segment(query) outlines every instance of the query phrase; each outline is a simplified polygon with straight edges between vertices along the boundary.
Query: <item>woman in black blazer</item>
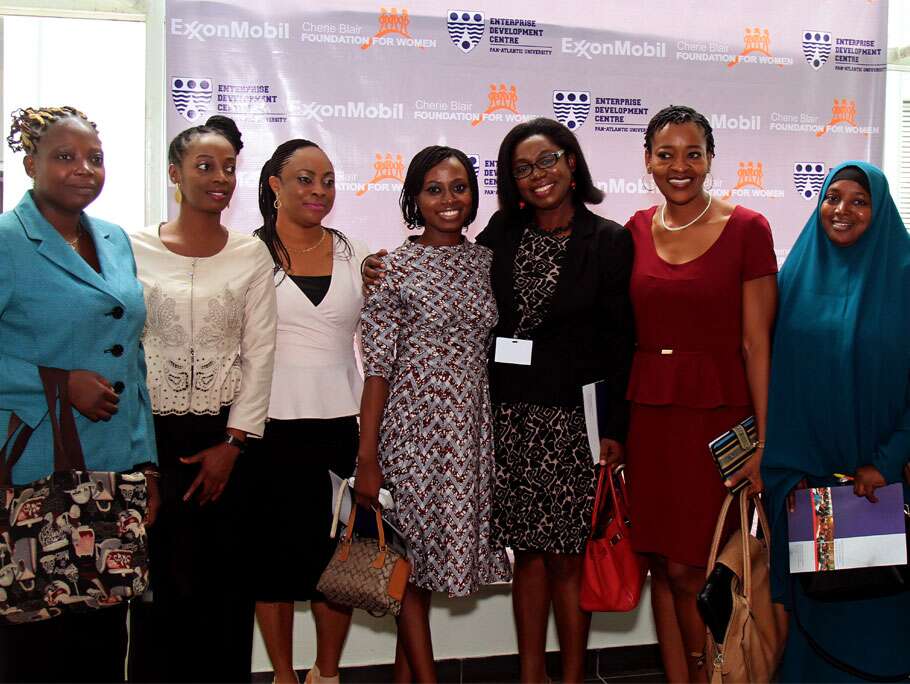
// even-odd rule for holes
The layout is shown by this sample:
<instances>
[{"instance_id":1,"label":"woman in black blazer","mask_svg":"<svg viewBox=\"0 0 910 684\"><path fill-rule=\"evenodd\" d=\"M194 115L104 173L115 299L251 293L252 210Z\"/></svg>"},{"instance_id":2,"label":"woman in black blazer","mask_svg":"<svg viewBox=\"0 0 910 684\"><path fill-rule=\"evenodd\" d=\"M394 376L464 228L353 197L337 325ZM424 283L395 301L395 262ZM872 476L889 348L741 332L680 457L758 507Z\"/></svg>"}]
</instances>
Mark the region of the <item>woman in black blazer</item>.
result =
<instances>
[{"instance_id":1,"label":"woman in black blazer","mask_svg":"<svg viewBox=\"0 0 910 684\"><path fill-rule=\"evenodd\" d=\"M629 233L621 225L595 215L584 205L602 202L603 193L595 187L575 134L556 121L540 118L515 126L501 143L498 160L497 180L500 209L476 240L494 251L491 277L500 315L489 363L496 441L496 487L494 501L494 537L515 551L513 601L523 682L546 681L545 648L547 621L552 602L559 638L564 682L582 682L590 616L578 607L583 553L589 533L595 486L595 468L587 438L581 386L605 379L609 393L608 428L601 441L601 464L621 461L628 417L625 393L634 345L634 328L628 289L634 251ZM530 354L513 351L530 346Z\"/></svg>"},{"instance_id":2,"label":"woman in black blazer","mask_svg":"<svg viewBox=\"0 0 910 684\"><path fill-rule=\"evenodd\" d=\"M595 187L577 139L569 129L555 121L541 118L515 126L500 146L497 176L500 209L475 241L493 250L491 277L500 317L489 362L496 440L496 472L493 539L515 551L513 602L523 682L546 682L545 647L548 615L553 604L560 644L563 682L582 682L590 616L579 608L579 589L583 552L589 533L595 486L595 472L583 415L582 385L606 379L609 396L609 426L601 442L601 464L621 461L629 414L625 394L634 345L634 326L628 290L633 257L632 238L624 228L589 211L585 205L602 202L603 193ZM363 276L368 283L379 275L379 259L367 258Z\"/></svg>"}]
</instances>

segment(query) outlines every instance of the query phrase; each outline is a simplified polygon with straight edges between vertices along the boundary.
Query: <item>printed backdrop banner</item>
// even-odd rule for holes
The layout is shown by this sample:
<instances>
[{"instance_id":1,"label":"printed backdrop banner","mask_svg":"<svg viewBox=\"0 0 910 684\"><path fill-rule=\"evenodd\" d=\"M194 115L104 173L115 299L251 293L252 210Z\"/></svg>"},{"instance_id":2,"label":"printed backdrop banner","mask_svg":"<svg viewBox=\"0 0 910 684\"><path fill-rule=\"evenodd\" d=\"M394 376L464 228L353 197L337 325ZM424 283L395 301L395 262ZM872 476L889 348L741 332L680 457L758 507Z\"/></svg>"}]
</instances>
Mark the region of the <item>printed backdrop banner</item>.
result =
<instances>
[{"instance_id":1,"label":"printed backdrop banner","mask_svg":"<svg viewBox=\"0 0 910 684\"><path fill-rule=\"evenodd\" d=\"M513 125L540 115L557 119L577 133L605 202L594 210L622 223L636 210L660 202L643 170L643 134L649 118L666 104L688 104L709 116L716 139L712 194L765 213L773 227L779 258L786 254L815 204L827 169L848 157L881 163L887 9L886 0L770 0L760 3L722 3L699 0L565 0L477 0L461 5L422 0L394 6L356 0L288 0L207 2L167 0L168 133L172 136L218 112L235 118L244 135L237 190L225 221L235 229L249 231L261 224L256 190L261 166L280 142L300 136L317 142L333 161L337 176L337 199L327 223L377 248L398 246L405 234L397 204L404 173L412 156L427 144L445 144L462 149L472 159L480 181L481 210L471 232L481 229L496 207L496 157L502 138Z\"/></svg>"}]
</instances>

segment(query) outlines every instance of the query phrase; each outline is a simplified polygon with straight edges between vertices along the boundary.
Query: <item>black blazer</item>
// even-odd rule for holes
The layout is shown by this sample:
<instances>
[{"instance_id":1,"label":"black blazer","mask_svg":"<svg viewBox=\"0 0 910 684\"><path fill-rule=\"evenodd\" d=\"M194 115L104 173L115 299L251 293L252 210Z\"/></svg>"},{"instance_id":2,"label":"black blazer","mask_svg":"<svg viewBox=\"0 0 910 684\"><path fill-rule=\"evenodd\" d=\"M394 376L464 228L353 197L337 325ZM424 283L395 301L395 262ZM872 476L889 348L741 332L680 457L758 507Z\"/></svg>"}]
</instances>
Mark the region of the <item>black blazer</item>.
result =
<instances>
[{"instance_id":1,"label":"black blazer","mask_svg":"<svg viewBox=\"0 0 910 684\"><path fill-rule=\"evenodd\" d=\"M491 393L494 402L525 402L539 405L573 407L583 405L582 385L606 379L610 399L607 437L625 441L628 424L628 405L625 398L634 347L635 332L629 289L633 257L632 235L619 224L596 215L582 205L576 210L566 255L548 317L525 337L534 341L531 366L495 363L492 349L490 356ZM519 320L519 313L514 298L513 263L525 226L507 222L504 212L497 211L475 241L493 250L491 273L492 285L499 312L499 321L494 331L495 336L513 337Z\"/></svg>"}]
</instances>

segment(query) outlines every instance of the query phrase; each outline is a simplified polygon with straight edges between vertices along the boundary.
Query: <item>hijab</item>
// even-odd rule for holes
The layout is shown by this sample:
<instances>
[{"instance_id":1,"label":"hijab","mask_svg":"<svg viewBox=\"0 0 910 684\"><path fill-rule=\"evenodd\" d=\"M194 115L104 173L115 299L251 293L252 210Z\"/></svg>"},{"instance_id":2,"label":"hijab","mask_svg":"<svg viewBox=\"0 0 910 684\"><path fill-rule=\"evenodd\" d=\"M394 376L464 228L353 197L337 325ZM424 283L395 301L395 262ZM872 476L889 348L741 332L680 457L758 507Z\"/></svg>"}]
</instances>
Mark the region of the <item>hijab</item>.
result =
<instances>
[{"instance_id":1,"label":"hijab","mask_svg":"<svg viewBox=\"0 0 910 684\"><path fill-rule=\"evenodd\" d=\"M847 161L831 170L824 184L817 206L808 220L779 274L780 299L774 338L765 451L762 470L773 533L772 589L776 600L787 600L786 496L804 476L812 485L834 484L833 473L852 473L861 465L870 464L896 430L910 403L910 240L889 191L887 180L879 169L862 161ZM850 246L837 246L830 241L821 225L820 208L834 180L856 180L869 189L873 213L868 229ZM902 463L881 472L891 482L899 480Z\"/></svg>"}]
</instances>

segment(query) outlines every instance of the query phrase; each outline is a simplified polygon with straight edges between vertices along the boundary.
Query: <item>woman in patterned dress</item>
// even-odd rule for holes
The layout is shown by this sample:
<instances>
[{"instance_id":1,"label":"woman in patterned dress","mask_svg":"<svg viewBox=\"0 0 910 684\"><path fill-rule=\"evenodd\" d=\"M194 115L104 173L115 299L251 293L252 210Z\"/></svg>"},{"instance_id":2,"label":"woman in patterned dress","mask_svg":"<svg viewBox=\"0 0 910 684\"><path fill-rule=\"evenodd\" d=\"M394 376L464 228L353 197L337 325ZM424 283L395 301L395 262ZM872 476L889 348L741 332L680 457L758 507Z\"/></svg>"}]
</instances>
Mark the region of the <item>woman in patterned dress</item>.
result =
<instances>
[{"instance_id":1,"label":"woman in patterned dress","mask_svg":"<svg viewBox=\"0 0 910 684\"><path fill-rule=\"evenodd\" d=\"M419 152L409 166L401 196L402 215L409 228L423 227L421 235L411 238L385 258L388 275L368 295L361 316L365 384L361 406L361 432L356 479L357 499L363 505L377 505L380 485L388 486L396 502L393 521L406 538L412 571L398 621L399 640L396 652L395 681L436 681L429 622L431 592L445 592L451 597L468 596L482 585L509 580L510 570L504 547L495 544L491 534L493 442L486 355L497 313L490 282L491 251L467 241L461 232L477 216L478 184L471 163L461 151L434 145Z\"/></svg>"},{"instance_id":2,"label":"woman in patterned dress","mask_svg":"<svg viewBox=\"0 0 910 684\"><path fill-rule=\"evenodd\" d=\"M582 385L607 380L609 425L601 442L601 464L621 461L629 410L624 398L634 342L634 330L628 288L633 256L631 238L622 227L589 211L585 205L602 202L603 193L595 187L578 141L570 130L554 120L539 118L516 126L505 137L498 152L497 181L500 208L476 240L493 251L491 278L499 313L495 336L531 341L531 358L510 362L491 351L489 361L496 442L494 538L515 551L513 600L522 682L547 681L545 654L547 624L552 604L560 643L563 682L582 681L590 615L578 607L582 555L589 533L595 486L594 462L588 443L582 405ZM385 272L372 256L365 262L364 279L369 285L393 276L394 269Z\"/></svg>"}]
</instances>

